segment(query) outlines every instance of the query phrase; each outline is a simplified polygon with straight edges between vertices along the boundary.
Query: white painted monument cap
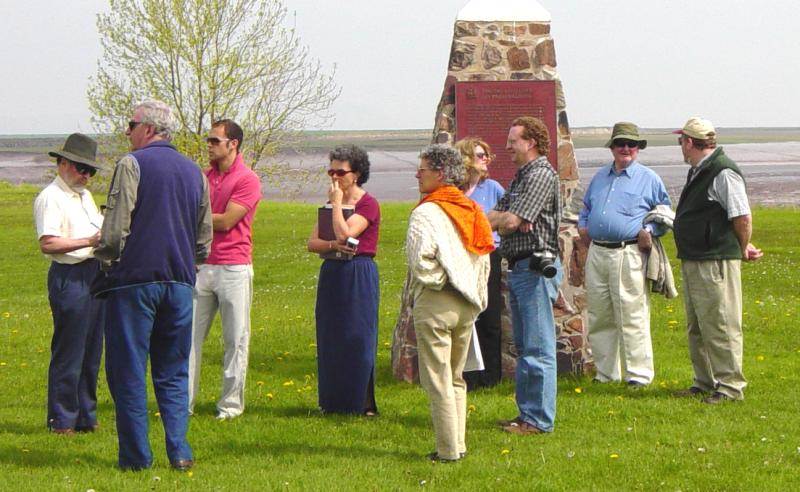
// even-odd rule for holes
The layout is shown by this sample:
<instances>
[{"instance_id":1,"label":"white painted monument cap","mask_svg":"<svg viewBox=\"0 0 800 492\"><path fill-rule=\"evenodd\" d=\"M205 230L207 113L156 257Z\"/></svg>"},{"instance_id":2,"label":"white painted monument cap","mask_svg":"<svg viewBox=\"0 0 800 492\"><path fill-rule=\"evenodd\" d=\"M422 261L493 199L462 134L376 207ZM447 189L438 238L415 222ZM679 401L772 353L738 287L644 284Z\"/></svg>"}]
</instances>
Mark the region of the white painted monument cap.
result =
<instances>
[{"instance_id":1,"label":"white painted monument cap","mask_svg":"<svg viewBox=\"0 0 800 492\"><path fill-rule=\"evenodd\" d=\"M472 0L459 11L456 21L496 21L507 22L514 21L537 22L551 22L551 15L540 3L535 0Z\"/></svg>"}]
</instances>

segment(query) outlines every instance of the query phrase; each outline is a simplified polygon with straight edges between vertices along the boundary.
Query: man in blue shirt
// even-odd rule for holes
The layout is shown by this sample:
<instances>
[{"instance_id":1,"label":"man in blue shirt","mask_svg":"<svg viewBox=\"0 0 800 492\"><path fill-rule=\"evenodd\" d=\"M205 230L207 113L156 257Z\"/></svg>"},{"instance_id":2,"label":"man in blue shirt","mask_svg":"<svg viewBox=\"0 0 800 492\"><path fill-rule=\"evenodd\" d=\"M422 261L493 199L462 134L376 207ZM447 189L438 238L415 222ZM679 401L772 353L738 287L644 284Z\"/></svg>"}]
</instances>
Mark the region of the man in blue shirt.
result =
<instances>
[{"instance_id":1,"label":"man in blue shirt","mask_svg":"<svg viewBox=\"0 0 800 492\"><path fill-rule=\"evenodd\" d=\"M192 298L196 277L196 265L205 261L212 241L212 222L207 179L195 163L178 152L170 142L177 127L177 120L169 106L160 101L145 101L136 107L126 133L133 149L116 164L108 195L106 212L99 245L94 251L94 256L104 262L104 275L98 277L93 286L93 292L106 299L106 372L109 389L114 400L119 447L118 464L122 470L142 470L152 466L153 457L148 438L149 417L147 404L146 371L149 357L153 385L163 427L169 461L173 468L185 471L193 466L192 450L186 438L188 426L188 362L191 346L192 322Z\"/></svg>"},{"instance_id":2,"label":"man in blue shirt","mask_svg":"<svg viewBox=\"0 0 800 492\"><path fill-rule=\"evenodd\" d=\"M651 247L653 235L659 236L666 232L662 226L653 223L643 224L644 216L658 205L670 205L670 200L661 178L654 172L637 161L639 150L646 147L647 141L640 138L638 127L632 123L621 122L614 125L611 138L606 145L611 151L615 162L601 168L593 178L584 196L584 206L579 217L579 232L585 242L591 241L586 266L586 285L588 305L588 339L594 357L598 382L626 381L630 388L639 388L651 383L654 375L652 346L650 332L649 302L645 276L647 260Z\"/></svg>"}]
</instances>

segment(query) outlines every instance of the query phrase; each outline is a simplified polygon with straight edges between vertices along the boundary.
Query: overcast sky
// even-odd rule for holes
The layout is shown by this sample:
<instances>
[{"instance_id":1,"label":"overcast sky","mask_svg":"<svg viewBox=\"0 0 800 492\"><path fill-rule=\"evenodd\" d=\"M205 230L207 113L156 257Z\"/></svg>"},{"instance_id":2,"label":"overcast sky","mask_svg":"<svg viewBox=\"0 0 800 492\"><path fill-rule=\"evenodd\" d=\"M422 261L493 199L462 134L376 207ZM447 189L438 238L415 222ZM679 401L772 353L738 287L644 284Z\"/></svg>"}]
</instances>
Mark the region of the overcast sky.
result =
<instances>
[{"instance_id":1,"label":"overcast sky","mask_svg":"<svg viewBox=\"0 0 800 492\"><path fill-rule=\"evenodd\" d=\"M800 126L800 32L795 25L800 17L800 2L785 0L758 2L739 0L680 0L648 2L637 0L541 0L541 4L551 12L559 72L564 84L570 121L573 126L609 125L618 120L630 120L646 127L677 127L693 114L705 116L719 126ZM336 104L334 129L377 129L430 128L445 77L454 19L467 0L285 0L290 16L312 54L330 68L335 64L342 94ZM0 81L0 134L92 132L85 94L89 76L94 73L100 50L94 15L107 7L107 0L28 0L24 2L0 1L0 59L5 66Z\"/></svg>"}]
</instances>

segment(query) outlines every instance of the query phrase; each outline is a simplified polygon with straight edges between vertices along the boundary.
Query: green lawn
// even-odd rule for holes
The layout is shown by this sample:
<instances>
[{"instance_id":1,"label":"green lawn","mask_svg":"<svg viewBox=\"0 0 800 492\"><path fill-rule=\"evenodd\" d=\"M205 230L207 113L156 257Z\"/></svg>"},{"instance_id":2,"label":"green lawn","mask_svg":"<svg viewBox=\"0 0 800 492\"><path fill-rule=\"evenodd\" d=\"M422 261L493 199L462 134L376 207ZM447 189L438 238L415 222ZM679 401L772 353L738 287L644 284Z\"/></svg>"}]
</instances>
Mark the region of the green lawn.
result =
<instances>
[{"instance_id":1,"label":"green lawn","mask_svg":"<svg viewBox=\"0 0 800 492\"><path fill-rule=\"evenodd\" d=\"M670 398L670 391L689 386L692 375L685 341L682 302L653 298L652 320L657 379L650 389L632 392L621 386L591 384L589 379L560 378L556 431L552 435L521 438L504 434L494 427L495 419L515 416L512 383L469 395L468 458L454 465L431 464L422 458L434 448L426 397L420 388L391 379L389 346L405 272L402 247L410 203L384 204L379 263L382 293L377 395L381 416L371 420L355 417L320 416L316 409L316 391L313 305L319 260L304 250L315 213L310 205L263 203L256 220L254 319L246 412L240 419L221 423L214 420L214 403L220 384L221 345L217 323L206 347L198 414L192 418L189 438L195 452L196 466L190 475L170 471L164 450L163 435L151 394L151 440L156 461L153 469L138 473L117 472L113 409L102 372L99 390L101 430L93 435L57 436L45 432L47 370L51 324L45 284L48 263L37 251L31 211L35 188L0 185L0 219L4 232L0 238L0 391L5 401L0 408L0 490L321 490L384 490L430 488L441 490L793 490L800 482L800 342L797 338L800 248L796 239L800 215L795 209L760 209L755 212L755 243L767 252L763 261L744 267L745 370L750 382L744 402L710 407L695 401Z\"/></svg>"}]
</instances>

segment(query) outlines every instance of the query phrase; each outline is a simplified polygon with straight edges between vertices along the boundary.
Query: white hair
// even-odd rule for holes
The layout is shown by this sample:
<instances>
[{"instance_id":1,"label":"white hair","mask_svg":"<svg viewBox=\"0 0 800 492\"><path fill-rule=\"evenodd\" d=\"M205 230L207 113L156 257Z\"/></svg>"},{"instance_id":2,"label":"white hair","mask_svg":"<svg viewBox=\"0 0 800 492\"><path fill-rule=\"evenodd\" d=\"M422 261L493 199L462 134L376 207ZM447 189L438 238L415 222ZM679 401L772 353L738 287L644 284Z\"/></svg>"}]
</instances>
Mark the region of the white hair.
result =
<instances>
[{"instance_id":1,"label":"white hair","mask_svg":"<svg viewBox=\"0 0 800 492\"><path fill-rule=\"evenodd\" d=\"M151 99L142 102L136 105L135 111L141 110L141 122L145 124L149 124L155 127L157 134L168 140L172 139L172 135L177 129L177 121L170 107L162 101Z\"/></svg>"}]
</instances>

